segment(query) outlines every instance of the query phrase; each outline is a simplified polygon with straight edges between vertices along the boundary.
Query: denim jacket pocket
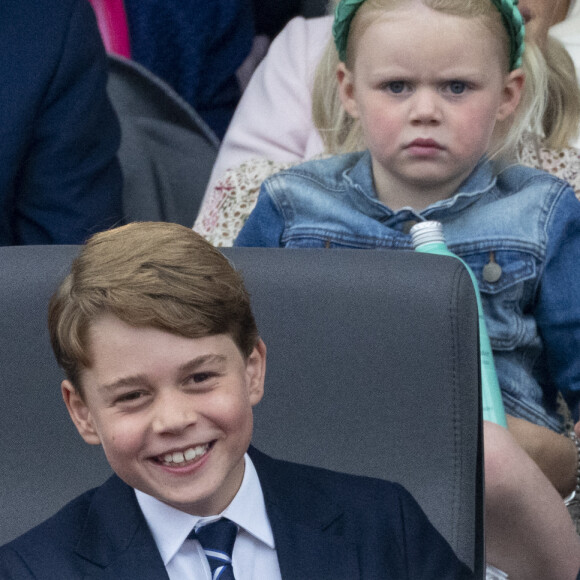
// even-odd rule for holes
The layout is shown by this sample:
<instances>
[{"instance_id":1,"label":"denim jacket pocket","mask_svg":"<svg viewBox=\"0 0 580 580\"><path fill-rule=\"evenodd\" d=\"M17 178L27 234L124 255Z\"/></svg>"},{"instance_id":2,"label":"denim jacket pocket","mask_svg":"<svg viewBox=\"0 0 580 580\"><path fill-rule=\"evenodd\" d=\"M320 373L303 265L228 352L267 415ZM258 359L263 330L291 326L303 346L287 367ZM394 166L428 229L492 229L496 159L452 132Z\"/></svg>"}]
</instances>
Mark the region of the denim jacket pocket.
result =
<instances>
[{"instance_id":1,"label":"denim jacket pocket","mask_svg":"<svg viewBox=\"0 0 580 580\"><path fill-rule=\"evenodd\" d=\"M537 333L535 322L527 306L533 299L538 268L537 259L533 254L520 250L489 250L460 256L470 266L478 282L484 310L488 332L493 349L502 350L512 350L533 340Z\"/></svg>"},{"instance_id":2,"label":"denim jacket pocket","mask_svg":"<svg viewBox=\"0 0 580 580\"><path fill-rule=\"evenodd\" d=\"M306 248L310 249L315 248L338 249L369 249L371 246L336 241L330 237L308 236L294 236L283 239L283 246L287 248Z\"/></svg>"},{"instance_id":3,"label":"denim jacket pocket","mask_svg":"<svg viewBox=\"0 0 580 580\"><path fill-rule=\"evenodd\" d=\"M338 233L331 230L327 230L319 228L315 229L313 228L302 231L294 231L285 233L282 237L282 246L289 248L316 248L339 249L377 249L389 247L387 241L370 236L350 235L346 233Z\"/></svg>"}]
</instances>

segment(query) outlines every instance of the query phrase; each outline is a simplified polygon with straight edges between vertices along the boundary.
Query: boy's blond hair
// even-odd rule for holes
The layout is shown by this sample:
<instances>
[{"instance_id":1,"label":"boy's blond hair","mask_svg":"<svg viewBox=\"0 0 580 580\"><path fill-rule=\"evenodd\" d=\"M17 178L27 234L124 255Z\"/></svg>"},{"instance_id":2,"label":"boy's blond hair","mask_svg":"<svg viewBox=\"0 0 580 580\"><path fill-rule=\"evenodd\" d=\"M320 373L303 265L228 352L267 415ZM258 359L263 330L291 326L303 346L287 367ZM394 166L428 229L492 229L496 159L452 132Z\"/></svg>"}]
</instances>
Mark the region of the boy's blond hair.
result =
<instances>
[{"instance_id":1,"label":"boy's blond hair","mask_svg":"<svg viewBox=\"0 0 580 580\"><path fill-rule=\"evenodd\" d=\"M497 123L488 155L492 157L510 158L516 156L523 134L529 131L543 139L543 145L557 149L565 147L576 137L580 120L580 94L573 62L562 44L549 36L542 48L527 39L522 68L527 76L520 103L513 117L506 123ZM365 149L360 123L349 116L343 108L340 100L336 75L339 58L334 42L331 37L316 70L314 83L312 113L314 123L322 138L327 153L336 154ZM481 18L483 23L504 43L506 59L506 74L509 49L507 33L501 21L501 15L490 0L421 0L424 5L442 12L469 18ZM404 4L410 0L367 0L359 9L353 20L347 46L347 67L352 67L352 51L357 39L371 23L380 17L381 13Z\"/></svg>"},{"instance_id":2,"label":"boy's blond hair","mask_svg":"<svg viewBox=\"0 0 580 580\"><path fill-rule=\"evenodd\" d=\"M92 363L88 332L92 324L102 315L111 314L134 327L152 327L188 338L225 334L231 336L245 358L250 355L259 338L248 295L241 277L222 254L192 230L173 223L144 222L131 224L96 235L89 239L72 265L71 270L50 301L48 322L51 342L57 360L76 389L82 394L80 377L83 368L90 368Z\"/></svg>"}]
</instances>

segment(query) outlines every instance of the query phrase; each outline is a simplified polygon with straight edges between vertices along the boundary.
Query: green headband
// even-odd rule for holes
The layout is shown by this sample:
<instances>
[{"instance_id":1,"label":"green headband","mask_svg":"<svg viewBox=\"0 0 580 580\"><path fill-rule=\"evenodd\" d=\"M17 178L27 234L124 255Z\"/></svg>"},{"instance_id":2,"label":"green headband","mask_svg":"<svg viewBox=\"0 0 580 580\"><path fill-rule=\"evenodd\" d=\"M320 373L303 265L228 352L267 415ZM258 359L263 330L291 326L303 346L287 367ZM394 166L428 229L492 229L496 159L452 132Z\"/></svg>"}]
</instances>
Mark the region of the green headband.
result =
<instances>
[{"instance_id":1,"label":"green headband","mask_svg":"<svg viewBox=\"0 0 580 580\"><path fill-rule=\"evenodd\" d=\"M518 0L491 0L498 9L510 40L510 71L521 67L523 54L525 45L524 41L525 31L523 19L517 7ZM365 0L341 0L337 6L335 12L334 21L332 29L336 47L338 51L340 60L344 62L346 58L346 47L351 23L359 7L363 4Z\"/></svg>"}]
</instances>

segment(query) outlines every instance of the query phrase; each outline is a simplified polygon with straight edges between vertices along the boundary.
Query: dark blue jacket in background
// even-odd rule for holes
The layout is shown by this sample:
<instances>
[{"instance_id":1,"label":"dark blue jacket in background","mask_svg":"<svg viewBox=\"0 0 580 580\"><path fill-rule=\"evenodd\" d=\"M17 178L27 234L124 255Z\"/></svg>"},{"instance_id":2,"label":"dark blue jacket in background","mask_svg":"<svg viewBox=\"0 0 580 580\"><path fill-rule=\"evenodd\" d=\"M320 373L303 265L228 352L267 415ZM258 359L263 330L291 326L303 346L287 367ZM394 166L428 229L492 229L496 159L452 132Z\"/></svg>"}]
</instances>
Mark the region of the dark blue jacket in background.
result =
<instances>
[{"instance_id":1,"label":"dark blue jacket in background","mask_svg":"<svg viewBox=\"0 0 580 580\"><path fill-rule=\"evenodd\" d=\"M84 242L89 235L119 223L122 215L122 177L116 156L120 139L118 122L106 95L106 59L93 13L87 0L1 0L0 8L0 245L65 243L76 244Z\"/></svg>"},{"instance_id":2,"label":"dark blue jacket in background","mask_svg":"<svg viewBox=\"0 0 580 580\"><path fill-rule=\"evenodd\" d=\"M240 97L240 90L235 73L251 50L254 33L252 6L250 0L123 0L128 20L132 59L141 64L172 86L200 115L221 140Z\"/></svg>"}]
</instances>

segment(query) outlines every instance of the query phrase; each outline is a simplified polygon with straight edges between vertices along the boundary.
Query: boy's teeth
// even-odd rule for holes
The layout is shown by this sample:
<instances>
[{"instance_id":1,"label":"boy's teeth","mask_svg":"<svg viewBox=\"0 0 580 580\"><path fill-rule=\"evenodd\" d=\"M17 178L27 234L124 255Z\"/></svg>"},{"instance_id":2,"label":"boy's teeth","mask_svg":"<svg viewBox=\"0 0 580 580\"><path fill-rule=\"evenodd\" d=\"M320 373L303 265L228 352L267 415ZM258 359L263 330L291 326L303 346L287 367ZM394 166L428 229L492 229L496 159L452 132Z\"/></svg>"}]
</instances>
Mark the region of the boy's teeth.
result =
<instances>
[{"instance_id":1,"label":"boy's teeth","mask_svg":"<svg viewBox=\"0 0 580 580\"><path fill-rule=\"evenodd\" d=\"M178 464L182 463L186 461L190 461L202 455L207 449L207 445L200 445L193 448L188 448L183 452L179 451L167 454L163 456L164 463L173 463Z\"/></svg>"},{"instance_id":2,"label":"boy's teeth","mask_svg":"<svg viewBox=\"0 0 580 580\"><path fill-rule=\"evenodd\" d=\"M189 461L190 460L194 459L198 454L197 452L197 448L195 449L190 448L185 451L184 456L185 460Z\"/></svg>"}]
</instances>

